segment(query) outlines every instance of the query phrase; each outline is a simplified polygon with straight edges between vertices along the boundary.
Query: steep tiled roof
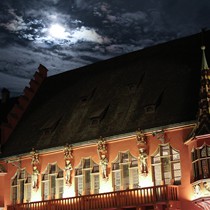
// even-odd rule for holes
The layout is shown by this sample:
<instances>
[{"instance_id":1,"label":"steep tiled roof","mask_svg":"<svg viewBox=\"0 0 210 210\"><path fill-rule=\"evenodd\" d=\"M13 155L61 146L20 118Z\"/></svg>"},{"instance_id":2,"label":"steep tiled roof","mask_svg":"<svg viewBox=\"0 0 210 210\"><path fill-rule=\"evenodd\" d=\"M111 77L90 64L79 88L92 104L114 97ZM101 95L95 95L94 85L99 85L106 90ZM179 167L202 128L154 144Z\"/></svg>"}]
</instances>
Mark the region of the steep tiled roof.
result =
<instances>
[{"instance_id":1,"label":"steep tiled roof","mask_svg":"<svg viewBox=\"0 0 210 210\"><path fill-rule=\"evenodd\" d=\"M200 34L199 34L151 47L121 56L57 75L46 78L39 90L34 97L28 109L8 140L6 144L2 147L2 156L7 156L31 151L32 146L36 149L42 149L65 145L67 143L72 144L98 138L102 136L104 137L136 131L138 128L145 129L195 120L197 112L199 99L201 59L200 40ZM210 31L206 32L206 58L210 57Z\"/></svg>"}]
</instances>

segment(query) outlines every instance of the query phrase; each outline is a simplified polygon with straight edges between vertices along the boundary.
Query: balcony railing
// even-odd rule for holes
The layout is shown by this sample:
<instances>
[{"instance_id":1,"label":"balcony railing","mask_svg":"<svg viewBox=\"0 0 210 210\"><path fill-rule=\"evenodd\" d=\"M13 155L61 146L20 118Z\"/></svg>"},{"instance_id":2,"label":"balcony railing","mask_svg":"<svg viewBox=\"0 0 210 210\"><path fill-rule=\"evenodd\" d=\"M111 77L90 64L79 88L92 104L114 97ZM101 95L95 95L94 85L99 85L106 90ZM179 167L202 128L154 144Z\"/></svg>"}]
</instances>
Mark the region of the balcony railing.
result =
<instances>
[{"instance_id":1,"label":"balcony railing","mask_svg":"<svg viewBox=\"0 0 210 210\"><path fill-rule=\"evenodd\" d=\"M139 206L147 204L165 203L171 200L174 201L178 201L178 187L176 186L160 185L162 186L157 186L151 187L120 191L90 195L80 196L68 198L42 201L27 203L17 204L8 206L7 210L27 210L31 209L36 210L72 210L92 210L96 209L117 208L129 206Z\"/></svg>"}]
</instances>

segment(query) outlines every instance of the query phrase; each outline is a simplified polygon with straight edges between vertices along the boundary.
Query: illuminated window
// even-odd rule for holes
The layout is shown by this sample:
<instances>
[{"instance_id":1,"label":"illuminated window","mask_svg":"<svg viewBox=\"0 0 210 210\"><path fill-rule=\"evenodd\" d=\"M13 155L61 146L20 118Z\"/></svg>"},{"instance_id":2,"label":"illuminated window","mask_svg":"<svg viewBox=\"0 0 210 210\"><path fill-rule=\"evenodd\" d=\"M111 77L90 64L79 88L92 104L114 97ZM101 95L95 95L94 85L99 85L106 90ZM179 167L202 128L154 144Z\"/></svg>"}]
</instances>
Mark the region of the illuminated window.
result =
<instances>
[{"instance_id":1,"label":"illuminated window","mask_svg":"<svg viewBox=\"0 0 210 210\"><path fill-rule=\"evenodd\" d=\"M139 184L139 178L138 173L139 175L138 168L138 159L131 155L130 152L126 151L128 152L120 152L117 157L115 161L112 164L112 177L113 189L116 191L121 190L138 188Z\"/></svg>"},{"instance_id":2,"label":"illuminated window","mask_svg":"<svg viewBox=\"0 0 210 210\"><path fill-rule=\"evenodd\" d=\"M205 145L200 148L194 149L192 152L192 156L193 174L193 180L195 181L201 179L210 178L210 146Z\"/></svg>"},{"instance_id":3,"label":"illuminated window","mask_svg":"<svg viewBox=\"0 0 210 210\"><path fill-rule=\"evenodd\" d=\"M62 198L63 196L63 189L64 181L63 174L63 170L59 168L56 164L49 164L46 169L44 173L42 175L42 199L45 200L51 199Z\"/></svg>"},{"instance_id":4,"label":"illuminated window","mask_svg":"<svg viewBox=\"0 0 210 210\"><path fill-rule=\"evenodd\" d=\"M152 159L152 168L153 180L155 185L170 184L174 184L176 185L181 184L181 172L180 159L180 155L178 151L174 149L168 144L163 144L165 145L159 145L159 147L155 154L151 157Z\"/></svg>"},{"instance_id":5,"label":"illuminated window","mask_svg":"<svg viewBox=\"0 0 210 210\"><path fill-rule=\"evenodd\" d=\"M28 174L25 170L26 169L21 169L23 170L18 170L13 178L12 177L11 184L11 199L13 204L17 203L30 202L31 198L31 175Z\"/></svg>"},{"instance_id":6,"label":"illuminated window","mask_svg":"<svg viewBox=\"0 0 210 210\"><path fill-rule=\"evenodd\" d=\"M99 186L100 188L99 181L99 165L94 162L89 158L83 158L78 167L75 168L75 187L76 195L82 195L95 194L99 193Z\"/></svg>"}]
</instances>

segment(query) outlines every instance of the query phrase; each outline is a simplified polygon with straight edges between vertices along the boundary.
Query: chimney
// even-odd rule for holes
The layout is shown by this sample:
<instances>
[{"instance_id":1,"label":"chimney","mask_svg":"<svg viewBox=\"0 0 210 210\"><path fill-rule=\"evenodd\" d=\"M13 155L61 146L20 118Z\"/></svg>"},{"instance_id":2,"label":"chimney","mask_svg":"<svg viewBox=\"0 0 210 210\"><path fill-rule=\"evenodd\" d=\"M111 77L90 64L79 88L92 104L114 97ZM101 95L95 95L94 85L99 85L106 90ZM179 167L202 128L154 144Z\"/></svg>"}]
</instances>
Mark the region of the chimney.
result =
<instances>
[{"instance_id":1,"label":"chimney","mask_svg":"<svg viewBox=\"0 0 210 210\"><path fill-rule=\"evenodd\" d=\"M4 88L3 88L1 92L1 96L2 98L1 102L2 104L7 103L10 97L10 93L8 89Z\"/></svg>"}]
</instances>

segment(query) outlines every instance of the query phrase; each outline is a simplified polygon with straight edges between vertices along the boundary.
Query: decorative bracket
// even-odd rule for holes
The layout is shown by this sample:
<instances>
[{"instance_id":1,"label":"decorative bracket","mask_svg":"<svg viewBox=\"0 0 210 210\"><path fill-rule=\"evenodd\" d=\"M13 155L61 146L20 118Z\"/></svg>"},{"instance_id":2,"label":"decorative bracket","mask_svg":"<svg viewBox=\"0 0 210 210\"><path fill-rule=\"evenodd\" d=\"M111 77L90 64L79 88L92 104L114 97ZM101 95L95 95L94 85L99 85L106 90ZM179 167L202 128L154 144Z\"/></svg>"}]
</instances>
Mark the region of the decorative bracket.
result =
<instances>
[{"instance_id":1,"label":"decorative bracket","mask_svg":"<svg viewBox=\"0 0 210 210\"><path fill-rule=\"evenodd\" d=\"M11 164L19 169L21 169L21 162L20 158L16 158L18 159L7 160L6 163L11 163Z\"/></svg>"},{"instance_id":2,"label":"decorative bracket","mask_svg":"<svg viewBox=\"0 0 210 210\"><path fill-rule=\"evenodd\" d=\"M141 146L145 147L147 142L146 141L146 137L142 130L138 129L136 133L136 137L137 143L138 146L143 147Z\"/></svg>"},{"instance_id":3,"label":"decorative bracket","mask_svg":"<svg viewBox=\"0 0 210 210\"><path fill-rule=\"evenodd\" d=\"M163 129L161 130L152 132L152 135L156 137L157 137L157 139L161 141L162 144L164 144L166 139L165 136L164 130Z\"/></svg>"}]
</instances>

